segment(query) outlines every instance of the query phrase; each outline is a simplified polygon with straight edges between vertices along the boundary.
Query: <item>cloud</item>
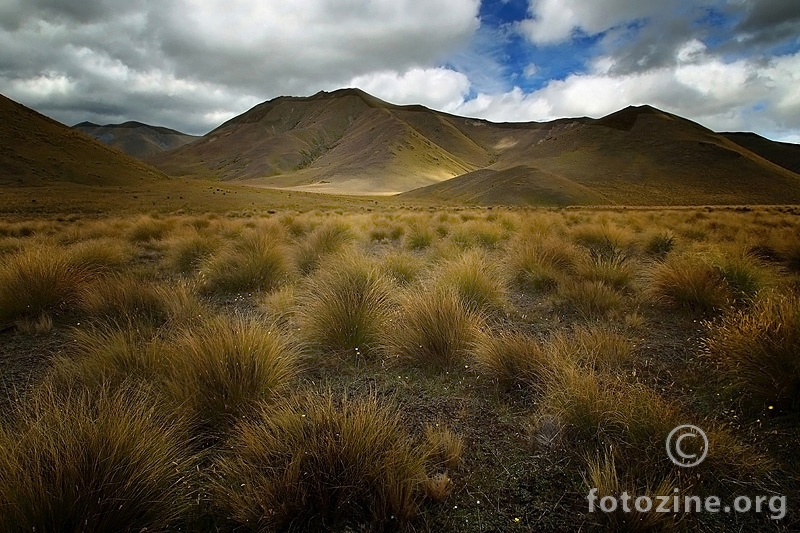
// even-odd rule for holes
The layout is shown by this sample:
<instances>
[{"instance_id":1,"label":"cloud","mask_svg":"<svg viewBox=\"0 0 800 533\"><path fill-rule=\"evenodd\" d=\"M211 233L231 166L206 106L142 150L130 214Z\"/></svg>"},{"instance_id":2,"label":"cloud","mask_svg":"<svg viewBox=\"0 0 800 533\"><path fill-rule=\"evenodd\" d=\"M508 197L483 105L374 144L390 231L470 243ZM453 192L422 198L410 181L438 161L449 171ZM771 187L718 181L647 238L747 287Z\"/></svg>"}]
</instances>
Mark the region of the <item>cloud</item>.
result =
<instances>
[{"instance_id":1,"label":"cloud","mask_svg":"<svg viewBox=\"0 0 800 533\"><path fill-rule=\"evenodd\" d=\"M800 82L800 53L774 58L766 62L741 60L726 63L717 58L691 53L688 61L681 62L677 68L659 68L637 73L619 74L612 70L570 75L566 79L552 81L540 90L525 94L519 87L502 94L482 94L458 107L456 111L469 116L483 117L496 121L540 121L573 116L600 117L629 105L649 104L669 112L691 118L712 129L719 131L759 131L771 138L789 140L796 139L800 126L800 93L796 88ZM683 50L698 51L696 44L689 42Z\"/></svg>"},{"instance_id":2,"label":"cloud","mask_svg":"<svg viewBox=\"0 0 800 533\"><path fill-rule=\"evenodd\" d=\"M470 82L465 74L444 68L432 68L428 69L412 68L401 74L393 71L381 71L353 78L350 82L350 86L357 87L377 97L396 104L420 104L436 109L450 111L455 109L462 104L470 89Z\"/></svg>"},{"instance_id":3,"label":"cloud","mask_svg":"<svg viewBox=\"0 0 800 533\"><path fill-rule=\"evenodd\" d=\"M0 5L0 85L7 95L63 121L136 119L166 124L199 134L219 124L210 121L243 112L248 106L271 97L288 94L313 94L323 87L342 87L352 79L381 71L410 72L415 68L431 68L467 44L479 27L479 0L308 0L301 2L234 0L177 0L165 3L145 0L90 0L82 3L51 0L8 0Z\"/></svg>"}]
</instances>

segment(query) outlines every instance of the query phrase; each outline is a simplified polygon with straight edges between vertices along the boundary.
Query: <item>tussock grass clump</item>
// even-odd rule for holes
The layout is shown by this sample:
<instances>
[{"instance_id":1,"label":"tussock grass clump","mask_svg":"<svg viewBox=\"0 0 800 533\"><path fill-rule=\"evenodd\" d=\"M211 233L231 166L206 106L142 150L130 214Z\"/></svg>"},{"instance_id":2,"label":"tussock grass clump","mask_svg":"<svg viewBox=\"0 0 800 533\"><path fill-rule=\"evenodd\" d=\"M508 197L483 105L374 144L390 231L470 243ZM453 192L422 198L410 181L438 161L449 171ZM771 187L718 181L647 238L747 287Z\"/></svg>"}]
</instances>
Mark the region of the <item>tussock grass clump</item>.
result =
<instances>
[{"instance_id":1,"label":"tussock grass clump","mask_svg":"<svg viewBox=\"0 0 800 533\"><path fill-rule=\"evenodd\" d=\"M631 247L633 241L633 237L629 230L610 224L592 224L578 226L572 230L572 237L574 241L587 249L593 256L606 257L612 257L617 255L624 254L625 250Z\"/></svg>"},{"instance_id":2,"label":"tussock grass clump","mask_svg":"<svg viewBox=\"0 0 800 533\"><path fill-rule=\"evenodd\" d=\"M128 231L127 236L128 240L133 243L145 243L159 240L164 237L171 228L170 222L166 220L154 218L148 215L143 215L133 222Z\"/></svg>"},{"instance_id":3,"label":"tussock grass clump","mask_svg":"<svg viewBox=\"0 0 800 533\"><path fill-rule=\"evenodd\" d=\"M338 530L351 529L385 530L400 527L415 515L420 488L425 478L425 455L423 447L417 447L403 426L397 410L382 404L374 397L337 400L330 395L309 395L276 406L263 409L257 417L239 424L230 442L230 451L215 465L220 477L214 488L214 497L226 515L239 525L267 530Z\"/></svg>"},{"instance_id":4,"label":"tussock grass clump","mask_svg":"<svg viewBox=\"0 0 800 533\"><path fill-rule=\"evenodd\" d=\"M548 352L544 350L540 342L528 335L520 333L505 332L496 336L482 335L476 343L475 350L475 357L478 368L484 373L494 379L503 390L509 390L517 388L537 388L541 386L544 373L548 371L551 363Z\"/></svg>"},{"instance_id":5,"label":"tussock grass clump","mask_svg":"<svg viewBox=\"0 0 800 533\"><path fill-rule=\"evenodd\" d=\"M452 368L468 360L473 345L481 331L483 320L479 314L470 309L453 290L420 288L409 291L401 298L400 313L396 324L388 333L388 352L400 362L445 369Z\"/></svg>"},{"instance_id":6,"label":"tussock grass clump","mask_svg":"<svg viewBox=\"0 0 800 533\"><path fill-rule=\"evenodd\" d=\"M621 367L630 361L633 349L632 341L625 336L607 328L596 326L589 327L578 327L567 333L558 333L548 340L546 348L551 353L551 359L555 361L567 361L592 369L612 371Z\"/></svg>"},{"instance_id":7,"label":"tussock grass clump","mask_svg":"<svg viewBox=\"0 0 800 533\"><path fill-rule=\"evenodd\" d=\"M618 290L626 290L630 289L637 272L637 264L631 259L623 255L613 255L595 256L587 258L579 263L578 272L581 277L590 281L598 281Z\"/></svg>"},{"instance_id":8,"label":"tussock grass clump","mask_svg":"<svg viewBox=\"0 0 800 533\"><path fill-rule=\"evenodd\" d=\"M420 278L425 267L425 261L421 258L414 254L402 251L396 251L388 254L382 259L380 265L381 271L391 279L401 285L406 285Z\"/></svg>"},{"instance_id":9,"label":"tussock grass clump","mask_svg":"<svg viewBox=\"0 0 800 533\"><path fill-rule=\"evenodd\" d=\"M730 379L736 388L757 403L792 409L800 409L800 298L797 294L781 295L775 292L770 292L757 299L752 308L729 314L712 326L710 335L705 342L705 350L720 366L725 375Z\"/></svg>"},{"instance_id":10,"label":"tussock grass clump","mask_svg":"<svg viewBox=\"0 0 800 533\"><path fill-rule=\"evenodd\" d=\"M200 268L200 288L203 293L210 294L236 293L249 291L270 290L282 283L289 275L291 267L287 250L282 241L268 234L253 232L245 236L233 247L225 249L209 257Z\"/></svg>"},{"instance_id":11,"label":"tussock grass clump","mask_svg":"<svg viewBox=\"0 0 800 533\"><path fill-rule=\"evenodd\" d=\"M214 317L205 320L202 324L185 332L173 342L163 347L163 357L168 363L164 386L167 393L179 405L179 410L195 423L203 438L212 440L222 435L242 417L254 412L259 404L272 398L284 389L300 370L300 362L297 354L277 331L255 321L238 318Z\"/></svg>"},{"instance_id":12,"label":"tussock grass clump","mask_svg":"<svg viewBox=\"0 0 800 533\"><path fill-rule=\"evenodd\" d=\"M659 502L658 496L667 497L670 504L676 496L683 506L683 494L680 490L679 481L670 475L663 477L659 480L637 480L628 476L617 467L613 452L600 453L586 458L587 467L584 477L584 482L588 490L596 489L595 512L600 508L600 500L605 497L615 498L619 502L624 491L631 497L629 512L625 511L620 503L614 512L596 512L599 524L618 532L637 533L675 531L683 517L680 513L658 513L656 503L650 511L638 511L634 504L635 499L642 496L647 497L653 502Z\"/></svg>"},{"instance_id":13,"label":"tussock grass clump","mask_svg":"<svg viewBox=\"0 0 800 533\"><path fill-rule=\"evenodd\" d=\"M664 262L656 264L650 273L648 292L651 298L657 303L666 307L703 312L712 312L721 310L729 306L731 299L730 289L718 270L705 258L697 253L687 253L679 255L670 255Z\"/></svg>"},{"instance_id":14,"label":"tussock grass clump","mask_svg":"<svg viewBox=\"0 0 800 533\"><path fill-rule=\"evenodd\" d=\"M75 262L72 256L62 248L47 245L27 248L15 254L0 259L0 324L22 319L38 318L43 315L51 315L68 310L78 302L82 290L87 281L95 275L94 270Z\"/></svg>"},{"instance_id":15,"label":"tussock grass clump","mask_svg":"<svg viewBox=\"0 0 800 533\"><path fill-rule=\"evenodd\" d=\"M601 281L591 281L572 279L563 283L555 296L556 304L573 310L586 319L600 319L619 312L622 308L624 301L623 295Z\"/></svg>"},{"instance_id":16,"label":"tussock grass clump","mask_svg":"<svg viewBox=\"0 0 800 533\"><path fill-rule=\"evenodd\" d=\"M553 238L528 237L523 239L516 240L511 246L506 258L506 267L514 283L522 290L539 293L549 292L557 287L566 275L575 273L577 264L581 256L571 243Z\"/></svg>"},{"instance_id":17,"label":"tussock grass clump","mask_svg":"<svg viewBox=\"0 0 800 533\"><path fill-rule=\"evenodd\" d=\"M734 302L739 303L747 302L753 299L760 290L771 285L773 276L753 255L738 253L721 254L714 262L714 267L727 285Z\"/></svg>"},{"instance_id":18,"label":"tussock grass clump","mask_svg":"<svg viewBox=\"0 0 800 533\"><path fill-rule=\"evenodd\" d=\"M659 232L651 233L646 239L644 243L644 251L647 255L657 259L664 259L673 249L675 245L675 238L673 233L669 231L661 231Z\"/></svg>"},{"instance_id":19,"label":"tussock grass clump","mask_svg":"<svg viewBox=\"0 0 800 533\"><path fill-rule=\"evenodd\" d=\"M198 270L205 261L221 248L222 242L217 236L208 234L192 229L173 236L169 241L165 243L167 250L165 260L167 265L172 271L182 274L189 274Z\"/></svg>"},{"instance_id":20,"label":"tussock grass clump","mask_svg":"<svg viewBox=\"0 0 800 533\"><path fill-rule=\"evenodd\" d=\"M344 222L330 222L322 225L313 230L299 246L296 250L296 263L300 272L305 275L310 274L319 265L323 258L341 250L345 245L355 238L349 225Z\"/></svg>"},{"instance_id":21,"label":"tussock grass clump","mask_svg":"<svg viewBox=\"0 0 800 533\"><path fill-rule=\"evenodd\" d=\"M160 414L158 402L134 390L103 391L99 392L77 391L66 397L44 388L39 390L11 426L0 432L0 531L76 531L95 532L120 531L163 531L182 526L193 511L193 474L195 459L187 450L184 425L180 419L168 419Z\"/></svg>"},{"instance_id":22,"label":"tussock grass clump","mask_svg":"<svg viewBox=\"0 0 800 533\"><path fill-rule=\"evenodd\" d=\"M73 341L70 353L56 357L46 380L53 391L64 392L81 389L95 391L105 388L117 388L127 383L155 383L162 377L165 366L159 344L147 341L152 331L139 329L133 326L107 327L78 329L73 332Z\"/></svg>"},{"instance_id":23,"label":"tussock grass clump","mask_svg":"<svg viewBox=\"0 0 800 533\"><path fill-rule=\"evenodd\" d=\"M169 286L147 282L130 275L112 275L96 281L86 286L81 296L80 308L90 316L112 323L130 322L139 320L155 325L186 323L205 314L205 309L184 285Z\"/></svg>"},{"instance_id":24,"label":"tussock grass clump","mask_svg":"<svg viewBox=\"0 0 800 533\"><path fill-rule=\"evenodd\" d=\"M370 357L375 355L380 349L391 306L392 285L366 257L356 255L349 257L337 257L308 279L300 300L298 315L300 331L305 343L311 351L319 355L330 354L339 357L349 355Z\"/></svg>"},{"instance_id":25,"label":"tussock grass clump","mask_svg":"<svg viewBox=\"0 0 800 533\"><path fill-rule=\"evenodd\" d=\"M434 240L434 233L426 223L416 222L411 225L406 233L405 240L406 247L412 250L423 250L431 246Z\"/></svg>"},{"instance_id":26,"label":"tussock grass clump","mask_svg":"<svg viewBox=\"0 0 800 533\"><path fill-rule=\"evenodd\" d=\"M288 284L277 288L265 295L261 300L261 306L267 316L277 324L286 327L296 314L297 296L295 286Z\"/></svg>"},{"instance_id":27,"label":"tussock grass clump","mask_svg":"<svg viewBox=\"0 0 800 533\"><path fill-rule=\"evenodd\" d=\"M75 243L67 249L73 263L91 270L102 271L116 271L120 270L129 264L134 254L133 247L121 240L108 238L98 238Z\"/></svg>"},{"instance_id":28,"label":"tussock grass clump","mask_svg":"<svg viewBox=\"0 0 800 533\"><path fill-rule=\"evenodd\" d=\"M506 286L500 271L486 254L479 250L470 250L453 259L442 264L438 269L436 282L445 288L454 290L465 304L473 311L487 314L502 312L509 304Z\"/></svg>"},{"instance_id":29,"label":"tussock grass clump","mask_svg":"<svg viewBox=\"0 0 800 533\"><path fill-rule=\"evenodd\" d=\"M587 445L605 449L613 448L617 458L624 458L627 471L633 479L649 479L675 472L675 467L664 452L666 438L675 427L687 423L687 419L678 406L642 384L626 382L619 377L572 365L562 365L549 375L534 426L534 431L543 431L546 425L554 422L560 429L560 434L583 451ZM717 479L745 479L767 475L771 466L770 461L741 444L726 431L708 423L700 423L709 438L708 458L701 465L694 467L693 474L702 474L702 482L714 487ZM684 453L702 453L702 442L686 440L683 449Z\"/></svg>"},{"instance_id":30,"label":"tussock grass clump","mask_svg":"<svg viewBox=\"0 0 800 533\"><path fill-rule=\"evenodd\" d=\"M464 446L463 439L446 426L437 423L435 424L426 424L424 432L424 446L427 448L426 453L426 462L437 469L454 470L459 466L462 460L464 451Z\"/></svg>"},{"instance_id":31,"label":"tussock grass clump","mask_svg":"<svg viewBox=\"0 0 800 533\"><path fill-rule=\"evenodd\" d=\"M497 247L505 238L505 234L502 229L495 224L485 221L473 220L457 225L451 233L451 238L454 243L463 248L470 248L477 246L489 249Z\"/></svg>"}]
</instances>

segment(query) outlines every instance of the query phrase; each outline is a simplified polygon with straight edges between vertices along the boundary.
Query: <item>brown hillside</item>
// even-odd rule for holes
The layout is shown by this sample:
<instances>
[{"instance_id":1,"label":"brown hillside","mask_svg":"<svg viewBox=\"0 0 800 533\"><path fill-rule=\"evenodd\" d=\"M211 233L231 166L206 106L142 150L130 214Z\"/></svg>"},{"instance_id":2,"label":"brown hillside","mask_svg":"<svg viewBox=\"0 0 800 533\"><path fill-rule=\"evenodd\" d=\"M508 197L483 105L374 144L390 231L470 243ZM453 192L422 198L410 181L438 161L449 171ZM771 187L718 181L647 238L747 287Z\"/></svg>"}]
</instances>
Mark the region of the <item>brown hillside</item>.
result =
<instances>
[{"instance_id":1,"label":"brown hillside","mask_svg":"<svg viewBox=\"0 0 800 533\"><path fill-rule=\"evenodd\" d=\"M137 183L141 181L165 178L163 174L149 166L80 132L70 128L0 95L0 184L40 185L52 182L69 182L90 185L119 185Z\"/></svg>"},{"instance_id":2,"label":"brown hillside","mask_svg":"<svg viewBox=\"0 0 800 533\"><path fill-rule=\"evenodd\" d=\"M439 201L478 205L509 205L552 206L608 204L612 202L597 193L568 179L534 167L518 166L503 170L482 169L442 182L401 194L400 198L430 199Z\"/></svg>"},{"instance_id":3,"label":"brown hillside","mask_svg":"<svg viewBox=\"0 0 800 533\"><path fill-rule=\"evenodd\" d=\"M72 127L83 132L104 143L119 149L135 158L144 159L180 147L200 138L196 136L188 135L172 129L144 124L133 121L120 124L111 124L102 126L88 122L78 124Z\"/></svg>"},{"instance_id":4,"label":"brown hillside","mask_svg":"<svg viewBox=\"0 0 800 533\"><path fill-rule=\"evenodd\" d=\"M648 106L626 108L600 119L561 119L546 123L497 123L449 115L418 106L399 106L386 103L355 88L303 97L282 97L268 101L229 121L196 142L150 160L168 174L240 180L250 185L353 194L382 194L402 192L455 179L463 183L426 189L414 194L457 195L465 201L511 203L554 204L591 202L636 205L760 204L800 203L800 176L768 160L765 150L754 152L695 123ZM521 186L527 191L518 195L498 188L500 182L514 191ZM496 172L473 174L482 168Z\"/></svg>"},{"instance_id":5,"label":"brown hillside","mask_svg":"<svg viewBox=\"0 0 800 533\"><path fill-rule=\"evenodd\" d=\"M735 143L766 159L795 173L800 173L800 145L769 140L759 135L752 133L735 132L733 133L723 133L722 135Z\"/></svg>"}]
</instances>

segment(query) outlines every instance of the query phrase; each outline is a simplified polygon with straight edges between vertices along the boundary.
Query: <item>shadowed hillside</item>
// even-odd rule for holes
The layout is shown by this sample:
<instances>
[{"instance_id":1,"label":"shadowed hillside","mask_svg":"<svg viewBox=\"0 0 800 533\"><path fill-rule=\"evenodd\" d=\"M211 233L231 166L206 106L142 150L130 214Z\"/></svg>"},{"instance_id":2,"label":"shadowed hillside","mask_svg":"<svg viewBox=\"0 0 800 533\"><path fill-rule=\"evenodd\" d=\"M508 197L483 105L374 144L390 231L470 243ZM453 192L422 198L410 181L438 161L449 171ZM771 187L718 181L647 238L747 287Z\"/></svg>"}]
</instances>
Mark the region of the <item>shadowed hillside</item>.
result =
<instances>
[{"instance_id":1,"label":"shadowed hillside","mask_svg":"<svg viewBox=\"0 0 800 533\"><path fill-rule=\"evenodd\" d=\"M322 93L309 97L281 97L261 104L220 126L198 141L149 160L170 175L239 180L249 185L346 194L388 194L436 185L413 193L414 198L431 193L437 200L538 205L605 204L655 205L800 203L800 177L770 154L785 148L776 143L752 150L697 124L649 106L630 107L599 119L561 119L546 123L495 123L445 114L419 106L397 106L382 101L354 88Z\"/></svg>"},{"instance_id":2,"label":"shadowed hillside","mask_svg":"<svg viewBox=\"0 0 800 533\"><path fill-rule=\"evenodd\" d=\"M736 132L732 133L723 133L722 135L739 145L764 158L795 173L800 173L800 145L769 140L761 136L754 133L743 133Z\"/></svg>"},{"instance_id":3,"label":"shadowed hillside","mask_svg":"<svg viewBox=\"0 0 800 533\"><path fill-rule=\"evenodd\" d=\"M165 178L163 174L143 163L103 144L82 133L63 125L5 97L0 96L0 184L39 185L56 182L68 182L89 185L124 185Z\"/></svg>"},{"instance_id":4,"label":"shadowed hillside","mask_svg":"<svg viewBox=\"0 0 800 533\"><path fill-rule=\"evenodd\" d=\"M90 122L83 122L72 127L83 132L102 142L119 149L131 156L142 159L183 146L199 138L198 136L188 135L172 129L144 124L139 122L131 121L121 124L98 125Z\"/></svg>"}]
</instances>

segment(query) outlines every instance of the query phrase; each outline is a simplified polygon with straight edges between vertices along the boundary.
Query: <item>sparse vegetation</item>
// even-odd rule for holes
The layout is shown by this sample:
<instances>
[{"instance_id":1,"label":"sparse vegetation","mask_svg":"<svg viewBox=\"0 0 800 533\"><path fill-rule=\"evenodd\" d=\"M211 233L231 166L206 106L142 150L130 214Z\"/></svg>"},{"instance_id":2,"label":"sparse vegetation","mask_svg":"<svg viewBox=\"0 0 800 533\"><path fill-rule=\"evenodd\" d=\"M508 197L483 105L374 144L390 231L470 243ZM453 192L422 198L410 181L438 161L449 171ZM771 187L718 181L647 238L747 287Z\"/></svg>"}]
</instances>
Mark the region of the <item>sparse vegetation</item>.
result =
<instances>
[{"instance_id":1,"label":"sparse vegetation","mask_svg":"<svg viewBox=\"0 0 800 533\"><path fill-rule=\"evenodd\" d=\"M149 196L144 209L84 218L65 216L0 222L0 530L176 530L193 531L350 530L465 531L680 530L729 531L731 516L587 513L586 486L598 486L598 494L714 493L730 500L742 491L796 495L797 462L792 456L800 381L797 365L798 279L790 256L800 225L790 208L645 210L635 209L517 210L403 205L401 199L344 197L332 203L294 193L292 204L219 209L215 214L157 213ZM707 431L711 444L708 459L690 472L674 467L664 452L665 435L677 424L695 423ZM738 515L737 529L789 531L794 523ZM224 203L236 194L219 182L203 192Z\"/></svg>"}]
</instances>

